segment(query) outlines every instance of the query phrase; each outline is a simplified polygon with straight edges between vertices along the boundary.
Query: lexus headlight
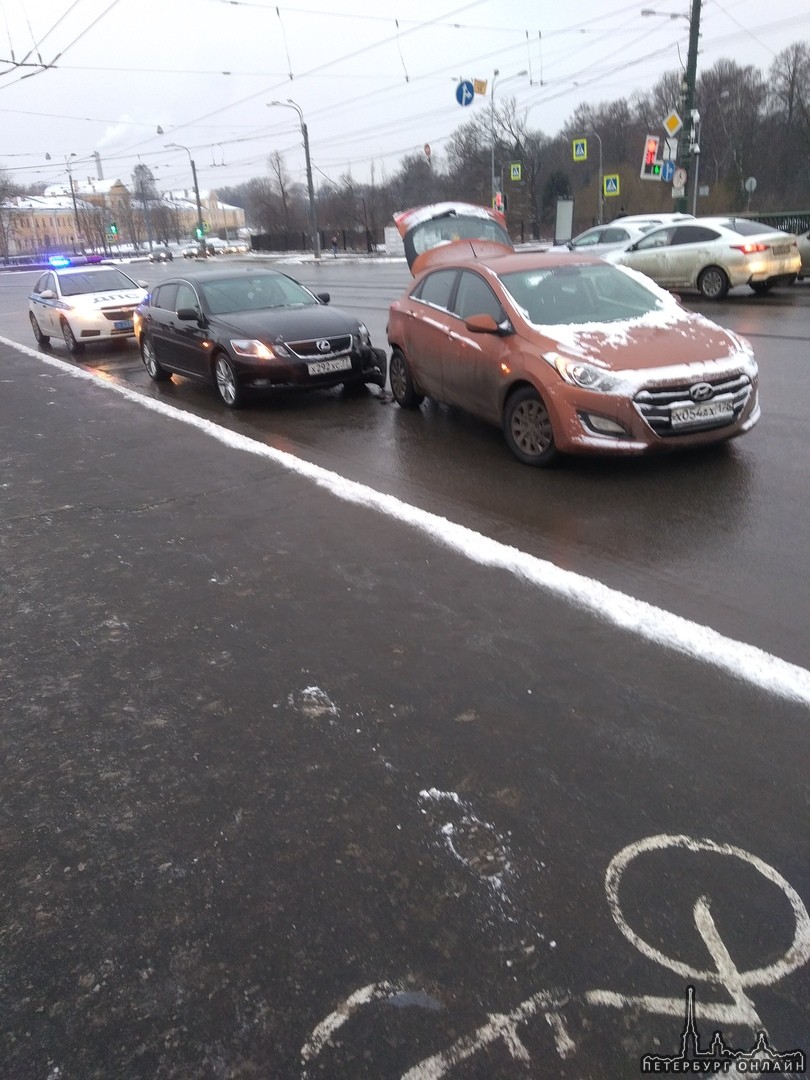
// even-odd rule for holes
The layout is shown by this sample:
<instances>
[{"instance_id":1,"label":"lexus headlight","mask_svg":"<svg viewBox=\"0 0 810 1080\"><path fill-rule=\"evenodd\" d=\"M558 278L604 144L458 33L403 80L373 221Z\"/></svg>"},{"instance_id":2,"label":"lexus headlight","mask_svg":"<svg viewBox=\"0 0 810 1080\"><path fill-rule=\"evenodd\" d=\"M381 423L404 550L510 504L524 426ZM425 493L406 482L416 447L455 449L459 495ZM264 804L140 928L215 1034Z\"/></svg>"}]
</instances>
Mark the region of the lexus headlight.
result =
<instances>
[{"instance_id":1,"label":"lexus headlight","mask_svg":"<svg viewBox=\"0 0 810 1080\"><path fill-rule=\"evenodd\" d=\"M586 389L602 392L611 392L616 389L619 384L619 380L614 374L594 365L555 353L543 354L548 363L552 363L564 380L570 384Z\"/></svg>"},{"instance_id":2,"label":"lexus headlight","mask_svg":"<svg viewBox=\"0 0 810 1080\"><path fill-rule=\"evenodd\" d=\"M276 358L276 354L270 347L260 340L252 339L231 339L230 344L232 348L237 355L256 359L271 360Z\"/></svg>"}]
</instances>

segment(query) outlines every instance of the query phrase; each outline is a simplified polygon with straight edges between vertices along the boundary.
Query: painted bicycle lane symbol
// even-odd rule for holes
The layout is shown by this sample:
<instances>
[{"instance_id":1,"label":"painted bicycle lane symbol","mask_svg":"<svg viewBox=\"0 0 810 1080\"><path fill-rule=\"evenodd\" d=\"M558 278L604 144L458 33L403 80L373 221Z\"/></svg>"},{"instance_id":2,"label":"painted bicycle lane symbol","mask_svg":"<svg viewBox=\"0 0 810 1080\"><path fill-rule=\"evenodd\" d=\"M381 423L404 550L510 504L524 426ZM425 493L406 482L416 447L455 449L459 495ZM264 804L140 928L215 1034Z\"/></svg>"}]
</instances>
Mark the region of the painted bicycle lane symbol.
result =
<instances>
[{"instance_id":1,"label":"painted bicycle lane symbol","mask_svg":"<svg viewBox=\"0 0 810 1080\"><path fill-rule=\"evenodd\" d=\"M738 847L683 835L659 834L628 845L612 858L605 876L606 899L613 919L625 939L645 957L691 983L704 983L711 989L701 994L701 1018L723 1026L741 1024L754 1030L765 1028L750 991L774 985L804 965L810 957L810 916L800 896L787 880L762 859ZM646 940L630 925L618 899L622 879L633 862L646 854L675 850L728 857L741 861L782 892L790 908L794 924L792 940L781 957L761 967L739 970L713 919L709 898L701 895L694 904L692 918L712 964L701 969L667 954ZM598 988L584 991L540 989L508 1012L492 1012L475 1031L463 1036L444 1049L419 1061L403 1074L401 1080L438 1080L496 1043L501 1043L513 1060L529 1067L532 1057L521 1037L521 1028L537 1017L545 1021L559 1059L572 1058L578 1050L565 1022L565 1009L629 1009L655 1016L682 1018L684 1007L683 995L669 996L625 994L612 990ZM314 1028L301 1050L302 1075L305 1079L321 1054L332 1044L335 1036L357 1012L376 1002L402 1003L403 999L418 1004L429 997L404 980L383 980L363 986L344 1000Z\"/></svg>"}]
</instances>

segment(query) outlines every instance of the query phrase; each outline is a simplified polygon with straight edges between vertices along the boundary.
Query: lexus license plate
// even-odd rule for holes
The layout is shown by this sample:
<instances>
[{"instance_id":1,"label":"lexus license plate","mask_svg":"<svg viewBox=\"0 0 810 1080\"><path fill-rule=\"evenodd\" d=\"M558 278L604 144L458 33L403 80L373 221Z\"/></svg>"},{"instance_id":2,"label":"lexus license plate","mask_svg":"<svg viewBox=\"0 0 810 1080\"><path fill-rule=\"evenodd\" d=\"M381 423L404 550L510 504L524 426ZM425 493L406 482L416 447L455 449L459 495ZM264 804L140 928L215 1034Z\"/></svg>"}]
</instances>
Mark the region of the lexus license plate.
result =
<instances>
[{"instance_id":1,"label":"lexus license plate","mask_svg":"<svg viewBox=\"0 0 810 1080\"><path fill-rule=\"evenodd\" d=\"M351 357L343 357L335 359L308 363L307 367L310 375L317 375L330 373L347 370L351 369Z\"/></svg>"},{"instance_id":2,"label":"lexus license plate","mask_svg":"<svg viewBox=\"0 0 810 1080\"><path fill-rule=\"evenodd\" d=\"M674 408L671 413L671 423L673 428L681 428L689 426L700 425L710 422L730 422L733 417L733 411L730 401L711 401L693 404Z\"/></svg>"}]
</instances>

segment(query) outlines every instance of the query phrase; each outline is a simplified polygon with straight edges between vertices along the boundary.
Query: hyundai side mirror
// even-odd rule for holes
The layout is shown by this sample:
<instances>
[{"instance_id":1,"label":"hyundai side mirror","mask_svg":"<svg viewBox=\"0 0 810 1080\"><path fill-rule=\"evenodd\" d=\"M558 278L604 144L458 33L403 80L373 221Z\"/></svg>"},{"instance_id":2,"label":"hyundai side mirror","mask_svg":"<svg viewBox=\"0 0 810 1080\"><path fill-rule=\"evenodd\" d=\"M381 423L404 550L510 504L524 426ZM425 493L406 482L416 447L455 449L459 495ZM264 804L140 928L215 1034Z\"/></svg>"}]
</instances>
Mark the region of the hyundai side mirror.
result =
<instances>
[{"instance_id":1,"label":"hyundai side mirror","mask_svg":"<svg viewBox=\"0 0 810 1080\"><path fill-rule=\"evenodd\" d=\"M473 333L507 334L513 330L507 318L500 323L497 323L495 319L489 314L476 314L465 319L465 325L468 330Z\"/></svg>"}]
</instances>

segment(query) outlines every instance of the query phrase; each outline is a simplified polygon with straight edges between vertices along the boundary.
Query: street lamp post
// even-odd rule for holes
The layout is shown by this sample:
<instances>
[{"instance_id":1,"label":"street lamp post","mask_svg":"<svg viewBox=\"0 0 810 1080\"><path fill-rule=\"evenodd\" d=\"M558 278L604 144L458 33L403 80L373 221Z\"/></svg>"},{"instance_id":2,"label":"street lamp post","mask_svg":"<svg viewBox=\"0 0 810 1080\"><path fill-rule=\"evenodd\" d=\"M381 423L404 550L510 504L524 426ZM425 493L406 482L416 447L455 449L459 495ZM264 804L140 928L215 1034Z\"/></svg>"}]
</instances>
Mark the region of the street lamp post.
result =
<instances>
[{"instance_id":1,"label":"street lamp post","mask_svg":"<svg viewBox=\"0 0 810 1080\"><path fill-rule=\"evenodd\" d=\"M267 103L267 107L285 107L294 109L298 113L304 147L308 195L308 215L311 238L315 260L319 260L321 256L321 248L314 191L307 124L305 123L301 107L291 99L287 99L286 103L276 100Z\"/></svg>"},{"instance_id":2,"label":"street lamp post","mask_svg":"<svg viewBox=\"0 0 810 1080\"><path fill-rule=\"evenodd\" d=\"M77 253L76 241L81 238L81 229L77 202L70 161L78 155L72 153L64 158L65 166L69 181L69 185L72 202L74 218L74 228L75 234L72 239L73 254ZM47 152L44 159L51 160L51 155Z\"/></svg>"},{"instance_id":3,"label":"street lamp post","mask_svg":"<svg viewBox=\"0 0 810 1080\"><path fill-rule=\"evenodd\" d=\"M189 148L181 144L173 143L164 145L170 149L184 149L188 154L190 162L192 173L198 219L197 228L199 247L199 252L201 256L206 256L206 246L204 224L195 162L192 157Z\"/></svg>"},{"instance_id":4,"label":"street lamp post","mask_svg":"<svg viewBox=\"0 0 810 1080\"><path fill-rule=\"evenodd\" d=\"M597 139L599 147L599 175L598 202L597 206L598 214L598 218L597 225L603 224L604 204L604 185L603 162L603 149L601 137L597 132L593 131L589 133Z\"/></svg>"},{"instance_id":5,"label":"street lamp post","mask_svg":"<svg viewBox=\"0 0 810 1080\"><path fill-rule=\"evenodd\" d=\"M73 246L74 254L76 251L76 241L81 239L81 229L74 183L69 158L65 160L69 183L74 214L76 236L74 237ZM75 157L76 153L72 153L69 157Z\"/></svg>"},{"instance_id":6,"label":"street lamp post","mask_svg":"<svg viewBox=\"0 0 810 1080\"><path fill-rule=\"evenodd\" d=\"M491 183L491 207L495 208L495 203L497 191L497 183L495 173L495 119L494 96L496 79L499 73L499 69L495 69L493 73L491 92L490 128L491 140L491 167L490 171Z\"/></svg>"}]
</instances>

